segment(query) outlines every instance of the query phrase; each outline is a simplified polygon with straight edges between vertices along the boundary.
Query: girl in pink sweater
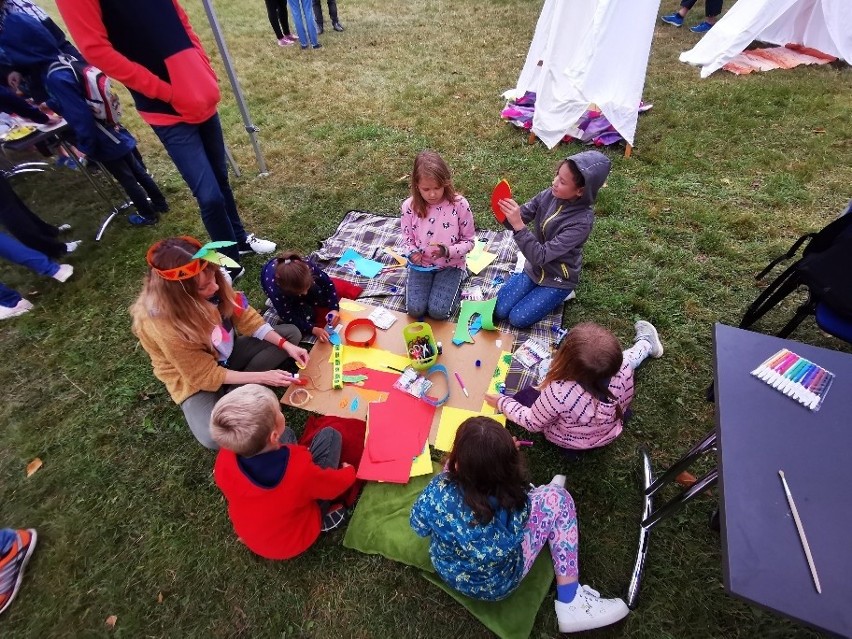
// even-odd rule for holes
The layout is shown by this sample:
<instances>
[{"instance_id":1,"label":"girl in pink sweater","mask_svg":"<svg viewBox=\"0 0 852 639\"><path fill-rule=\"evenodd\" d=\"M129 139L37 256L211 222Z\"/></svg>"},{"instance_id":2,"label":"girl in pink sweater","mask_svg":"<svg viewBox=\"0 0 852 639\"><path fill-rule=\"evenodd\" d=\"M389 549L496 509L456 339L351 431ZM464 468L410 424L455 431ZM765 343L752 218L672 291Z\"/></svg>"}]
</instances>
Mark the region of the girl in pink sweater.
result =
<instances>
[{"instance_id":1,"label":"girl in pink sweater","mask_svg":"<svg viewBox=\"0 0 852 639\"><path fill-rule=\"evenodd\" d=\"M600 447L610 443L622 433L624 417L634 395L634 371L648 356L659 358L663 353L663 346L653 325L641 320L635 323L636 335L632 348L622 352L617 338L608 329L593 323L581 323L570 330L556 354L540 387L542 392L529 407L512 398L500 395L486 395L485 400L507 416L511 420L530 432L542 432L547 440L564 449L582 450Z\"/></svg>"},{"instance_id":2,"label":"girl in pink sweater","mask_svg":"<svg viewBox=\"0 0 852 639\"><path fill-rule=\"evenodd\" d=\"M466 273L465 256L474 246L474 224L471 209L466 199L455 191L449 169L440 155L433 151L425 150L417 154L411 176L411 196L401 204L401 225L404 249L410 259L406 289L406 309L409 315L419 319L427 314L434 319L447 320L460 299L461 284Z\"/></svg>"}]
</instances>

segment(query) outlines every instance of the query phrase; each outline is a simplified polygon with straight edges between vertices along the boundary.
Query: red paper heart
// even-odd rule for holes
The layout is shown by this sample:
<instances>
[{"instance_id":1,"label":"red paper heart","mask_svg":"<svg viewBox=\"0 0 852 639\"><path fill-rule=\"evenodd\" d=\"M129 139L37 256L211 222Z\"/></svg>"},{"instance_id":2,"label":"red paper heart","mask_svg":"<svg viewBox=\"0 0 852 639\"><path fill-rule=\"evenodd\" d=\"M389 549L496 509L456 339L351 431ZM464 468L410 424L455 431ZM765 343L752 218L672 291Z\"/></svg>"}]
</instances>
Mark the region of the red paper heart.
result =
<instances>
[{"instance_id":1,"label":"red paper heart","mask_svg":"<svg viewBox=\"0 0 852 639\"><path fill-rule=\"evenodd\" d=\"M512 197L511 187L507 181L503 178L495 187L492 193L491 200L491 207L495 217L499 223L503 223L506 219L504 213L500 210L499 203L501 199L511 199Z\"/></svg>"}]
</instances>

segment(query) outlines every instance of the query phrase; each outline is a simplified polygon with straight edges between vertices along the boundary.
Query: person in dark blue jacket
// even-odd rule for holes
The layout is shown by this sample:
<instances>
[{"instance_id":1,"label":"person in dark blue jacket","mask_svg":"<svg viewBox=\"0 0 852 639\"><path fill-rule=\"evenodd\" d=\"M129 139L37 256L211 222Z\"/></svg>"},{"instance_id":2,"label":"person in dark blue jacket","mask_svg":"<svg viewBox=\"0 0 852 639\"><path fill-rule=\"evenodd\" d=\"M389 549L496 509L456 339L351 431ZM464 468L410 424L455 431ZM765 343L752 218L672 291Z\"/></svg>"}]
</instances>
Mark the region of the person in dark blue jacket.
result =
<instances>
[{"instance_id":1,"label":"person in dark blue jacket","mask_svg":"<svg viewBox=\"0 0 852 639\"><path fill-rule=\"evenodd\" d=\"M73 69L57 63L62 52L54 36L36 20L27 15L11 14L6 17L4 28L0 37L0 46L9 62L22 71L40 77L49 97L48 106L63 116L73 130L77 146L87 157L100 163L117 179L135 205L137 212L127 218L132 225L154 225L159 219L159 214L169 209L164 196L135 154L136 140L127 129L119 125L111 125L96 119L86 101L82 85Z\"/></svg>"}]
</instances>

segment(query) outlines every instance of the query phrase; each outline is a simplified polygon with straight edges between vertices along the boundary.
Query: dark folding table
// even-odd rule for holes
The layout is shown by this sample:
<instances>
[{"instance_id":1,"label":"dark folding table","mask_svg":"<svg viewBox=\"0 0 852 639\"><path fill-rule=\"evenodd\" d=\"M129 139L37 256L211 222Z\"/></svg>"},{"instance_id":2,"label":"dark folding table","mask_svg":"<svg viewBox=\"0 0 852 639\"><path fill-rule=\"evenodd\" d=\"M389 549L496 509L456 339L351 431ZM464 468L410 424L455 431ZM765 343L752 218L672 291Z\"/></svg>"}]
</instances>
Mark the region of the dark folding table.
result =
<instances>
[{"instance_id":1,"label":"dark folding table","mask_svg":"<svg viewBox=\"0 0 852 639\"><path fill-rule=\"evenodd\" d=\"M640 529L640 547L628 594L628 603L635 607L651 528L718 481L724 586L731 594L769 610L841 636L852 637L852 488L848 483L852 474L852 355L718 324L714 329L716 429L655 480L647 454L643 453L645 511ZM811 411L749 374L779 349L786 348L833 372L837 376L819 411ZM659 508L653 508L653 495L699 457L716 450L718 466ZM783 469L805 530L823 592L817 593L778 473Z\"/></svg>"}]
</instances>

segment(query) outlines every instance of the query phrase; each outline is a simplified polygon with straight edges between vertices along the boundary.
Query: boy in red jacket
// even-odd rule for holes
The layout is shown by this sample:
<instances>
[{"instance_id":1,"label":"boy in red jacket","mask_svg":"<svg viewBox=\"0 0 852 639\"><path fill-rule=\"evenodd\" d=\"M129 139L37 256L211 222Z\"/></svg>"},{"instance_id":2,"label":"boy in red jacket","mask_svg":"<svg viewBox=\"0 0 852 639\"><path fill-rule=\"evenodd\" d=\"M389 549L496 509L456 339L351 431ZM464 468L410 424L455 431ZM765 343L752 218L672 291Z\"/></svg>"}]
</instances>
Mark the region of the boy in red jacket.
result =
<instances>
[{"instance_id":1,"label":"boy in red jacket","mask_svg":"<svg viewBox=\"0 0 852 639\"><path fill-rule=\"evenodd\" d=\"M309 448L297 444L293 431L287 428L275 394L268 388L253 383L235 389L218 401L211 415L211 435L220 448L214 468L214 476L228 503L228 512L237 535L254 553L269 559L289 559L302 553L312 545L320 533L342 524L344 512L340 505L332 506L330 501L345 492L355 481L355 468L347 464L338 469L341 446L341 434L330 427L318 432Z\"/></svg>"}]
</instances>

